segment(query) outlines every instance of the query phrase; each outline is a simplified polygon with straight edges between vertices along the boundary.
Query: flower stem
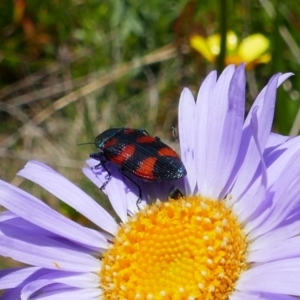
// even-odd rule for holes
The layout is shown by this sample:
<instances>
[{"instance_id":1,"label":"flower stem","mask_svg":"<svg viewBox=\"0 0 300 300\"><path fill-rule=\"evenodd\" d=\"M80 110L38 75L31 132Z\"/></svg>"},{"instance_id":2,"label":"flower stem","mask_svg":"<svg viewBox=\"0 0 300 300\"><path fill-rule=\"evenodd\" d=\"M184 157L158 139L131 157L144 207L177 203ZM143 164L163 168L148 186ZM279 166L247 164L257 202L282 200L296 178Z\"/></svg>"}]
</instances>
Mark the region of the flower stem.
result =
<instances>
[{"instance_id":1,"label":"flower stem","mask_svg":"<svg viewBox=\"0 0 300 300\"><path fill-rule=\"evenodd\" d=\"M228 4L227 0L219 0L219 30L221 38L220 43L220 53L217 59L216 66L217 69L219 74L221 73L224 68L225 64L226 51L226 47L227 27L227 4Z\"/></svg>"}]
</instances>

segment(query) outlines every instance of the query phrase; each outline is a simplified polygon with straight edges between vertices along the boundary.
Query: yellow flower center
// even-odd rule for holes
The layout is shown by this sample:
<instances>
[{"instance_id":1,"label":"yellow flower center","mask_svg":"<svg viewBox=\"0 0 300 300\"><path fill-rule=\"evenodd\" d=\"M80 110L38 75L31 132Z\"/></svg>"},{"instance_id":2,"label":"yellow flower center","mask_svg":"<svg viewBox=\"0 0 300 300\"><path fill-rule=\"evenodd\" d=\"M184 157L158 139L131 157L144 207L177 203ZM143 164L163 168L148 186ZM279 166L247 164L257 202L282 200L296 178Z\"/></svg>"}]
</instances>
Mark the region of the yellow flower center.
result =
<instances>
[{"instance_id":1,"label":"yellow flower center","mask_svg":"<svg viewBox=\"0 0 300 300\"><path fill-rule=\"evenodd\" d=\"M241 226L236 217L223 201L209 199L198 196L192 196L166 202L157 202L140 211L126 223L121 226L112 245L102 257L102 268L100 276L101 286L103 290L102 299L139 299L143 300L162 299L190 300L195 299L227 299L233 288L239 274L247 268L245 257L247 242Z\"/></svg>"}]
</instances>

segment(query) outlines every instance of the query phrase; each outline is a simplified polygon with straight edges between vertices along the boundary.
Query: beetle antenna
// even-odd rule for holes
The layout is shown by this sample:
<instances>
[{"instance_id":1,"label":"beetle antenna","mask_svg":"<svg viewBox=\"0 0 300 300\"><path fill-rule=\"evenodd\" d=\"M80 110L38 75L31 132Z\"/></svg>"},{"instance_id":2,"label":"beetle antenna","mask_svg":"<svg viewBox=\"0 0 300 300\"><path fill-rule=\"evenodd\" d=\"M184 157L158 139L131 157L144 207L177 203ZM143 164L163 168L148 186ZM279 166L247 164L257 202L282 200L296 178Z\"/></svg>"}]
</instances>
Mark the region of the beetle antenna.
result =
<instances>
[{"instance_id":1,"label":"beetle antenna","mask_svg":"<svg viewBox=\"0 0 300 300\"><path fill-rule=\"evenodd\" d=\"M95 145L95 142L87 142L83 143L77 144L77 146L84 145L92 144Z\"/></svg>"}]
</instances>

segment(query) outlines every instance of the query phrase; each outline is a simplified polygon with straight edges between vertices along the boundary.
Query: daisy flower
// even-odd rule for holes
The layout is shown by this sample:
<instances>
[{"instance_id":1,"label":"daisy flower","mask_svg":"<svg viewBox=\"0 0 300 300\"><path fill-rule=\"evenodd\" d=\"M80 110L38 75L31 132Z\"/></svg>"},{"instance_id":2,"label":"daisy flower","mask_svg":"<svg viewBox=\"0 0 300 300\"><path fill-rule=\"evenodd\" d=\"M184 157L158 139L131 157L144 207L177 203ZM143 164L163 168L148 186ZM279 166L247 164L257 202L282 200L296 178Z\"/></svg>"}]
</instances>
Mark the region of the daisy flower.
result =
<instances>
[{"instance_id":1,"label":"daisy flower","mask_svg":"<svg viewBox=\"0 0 300 300\"><path fill-rule=\"evenodd\" d=\"M292 74L275 74L258 96L245 121L245 71L242 65L236 68L229 65L217 80L216 72L210 73L204 81L199 91L196 103L189 89L183 89L179 105L179 129L181 156L187 170L187 176L175 184L183 191L183 197L166 201L170 183L148 183L140 182L143 195L156 200L150 204L145 202L138 208L136 204L137 196L136 186L130 183L113 165L108 165L113 176L104 190L119 218L119 223L83 191L49 167L36 161L30 161L18 174L38 184L77 210L99 227L98 231L80 225L66 218L26 192L5 182L0 181L0 204L8 210L0 214L0 254L30 266L21 268L2 270L0 274L0 289L4 290L0 298L5 300L46 299L52 300L85 299L179 299L229 299L233 300L246 299L297 299L300 294L300 183L300 141L298 137L290 138L271 133L277 87ZM99 162L89 159L83 173L99 187L106 181L106 171L101 168L92 168Z\"/></svg>"}]
</instances>

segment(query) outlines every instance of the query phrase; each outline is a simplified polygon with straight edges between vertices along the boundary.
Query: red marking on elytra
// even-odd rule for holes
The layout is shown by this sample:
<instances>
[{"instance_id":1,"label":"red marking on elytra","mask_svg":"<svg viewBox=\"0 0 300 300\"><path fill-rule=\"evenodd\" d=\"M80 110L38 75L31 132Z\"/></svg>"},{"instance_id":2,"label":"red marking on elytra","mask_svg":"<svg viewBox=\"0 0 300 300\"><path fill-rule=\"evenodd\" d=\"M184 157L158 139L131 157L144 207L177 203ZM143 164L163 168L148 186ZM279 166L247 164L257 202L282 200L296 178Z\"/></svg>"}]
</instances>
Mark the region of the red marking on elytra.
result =
<instances>
[{"instance_id":1,"label":"red marking on elytra","mask_svg":"<svg viewBox=\"0 0 300 300\"><path fill-rule=\"evenodd\" d=\"M112 138L108 140L105 142L105 148L108 147L113 147L117 142L118 144L118 139L116 138Z\"/></svg>"},{"instance_id":2,"label":"red marking on elytra","mask_svg":"<svg viewBox=\"0 0 300 300\"><path fill-rule=\"evenodd\" d=\"M129 129L125 129L123 133L126 134L132 134L134 131L134 129L133 129L127 128Z\"/></svg>"},{"instance_id":3,"label":"red marking on elytra","mask_svg":"<svg viewBox=\"0 0 300 300\"><path fill-rule=\"evenodd\" d=\"M159 155L162 156L167 156L178 157L177 153L175 151L170 148L164 147L165 148L161 148L158 152Z\"/></svg>"},{"instance_id":4,"label":"red marking on elytra","mask_svg":"<svg viewBox=\"0 0 300 300\"><path fill-rule=\"evenodd\" d=\"M116 163L121 165L126 160L134 155L136 149L135 145L131 144L124 146L121 152L116 156L111 157L110 160Z\"/></svg>"},{"instance_id":5,"label":"red marking on elytra","mask_svg":"<svg viewBox=\"0 0 300 300\"><path fill-rule=\"evenodd\" d=\"M134 174L138 176L143 178L152 180L155 179L153 176L152 172L154 168L157 158L155 157L148 157L140 162L139 168L133 171Z\"/></svg>"},{"instance_id":6,"label":"red marking on elytra","mask_svg":"<svg viewBox=\"0 0 300 300\"><path fill-rule=\"evenodd\" d=\"M141 136L143 137L138 137L137 139L137 143L152 143L156 141L155 138L154 138L150 136Z\"/></svg>"}]
</instances>

